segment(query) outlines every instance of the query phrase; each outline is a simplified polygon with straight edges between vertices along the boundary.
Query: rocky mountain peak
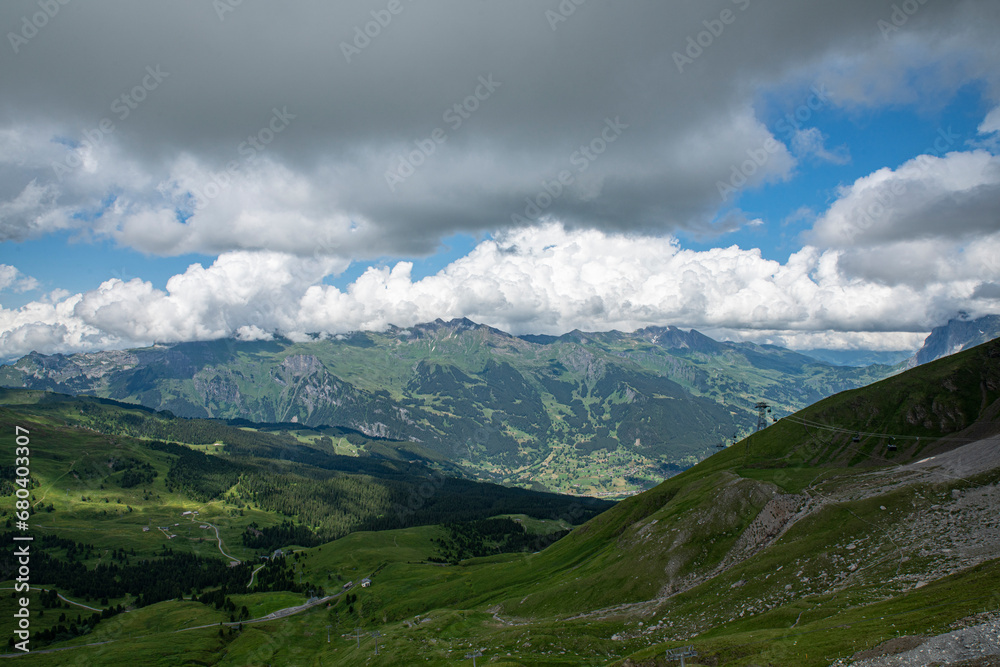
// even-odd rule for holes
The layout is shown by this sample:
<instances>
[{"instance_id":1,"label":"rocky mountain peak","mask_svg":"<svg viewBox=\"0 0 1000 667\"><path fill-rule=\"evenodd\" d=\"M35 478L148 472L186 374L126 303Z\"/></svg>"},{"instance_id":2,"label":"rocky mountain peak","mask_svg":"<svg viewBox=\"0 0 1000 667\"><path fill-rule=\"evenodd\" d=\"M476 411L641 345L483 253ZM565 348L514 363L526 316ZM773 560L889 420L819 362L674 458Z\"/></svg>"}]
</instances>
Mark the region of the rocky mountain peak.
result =
<instances>
[{"instance_id":1,"label":"rocky mountain peak","mask_svg":"<svg viewBox=\"0 0 1000 667\"><path fill-rule=\"evenodd\" d=\"M934 328L915 357L916 364L923 364L961 351L989 341L1000 336L1000 315L988 315L975 319L958 318L951 320L945 325Z\"/></svg>"}]
</instances>

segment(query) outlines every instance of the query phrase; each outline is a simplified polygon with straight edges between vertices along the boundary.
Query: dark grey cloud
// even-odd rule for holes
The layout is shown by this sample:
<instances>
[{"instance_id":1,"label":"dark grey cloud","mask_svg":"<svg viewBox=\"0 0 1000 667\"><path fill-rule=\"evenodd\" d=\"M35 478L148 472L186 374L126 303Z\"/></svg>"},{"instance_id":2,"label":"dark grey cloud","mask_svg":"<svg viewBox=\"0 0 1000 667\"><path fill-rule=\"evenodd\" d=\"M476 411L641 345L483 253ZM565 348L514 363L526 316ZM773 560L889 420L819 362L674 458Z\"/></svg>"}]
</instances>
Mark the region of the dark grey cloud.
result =
<instances>
[{"instance_id":1,"label":"dark grey cloud","mask_svg":"<svg viewBox=\"0 0 1000 667\"><path fill-rule=\"evenodd\" d=\"M757 89L782 88L793 110L822 75L841 104L866 104L865 95L885 95L901 72L933 53L960 59L966 71L988 77L997 24L998 6L980 2L926 3L896 31L885 35L878 21L892 20L892 1L811 2L746 0L614 3L522 0L319 2L69 2L52 2L9 1L0 5L0 25L7 34L0 63L0 131L13 132L1 149L32 135L37 151L21 162L0 157L0 201L13 202L29 187L54 189L49 199L0 223L6 239L58 228L76 210L117 196L118 208L93 223L99 232L146 251L164 253L267 247L305 254L320 239L328 253L354 258L433 251L442 236L458 231L480 231L551 218L576 226L664 233L686 228L710 234L721 203L716 184L770 137L751 107ZM795 160L783 147L747 184L787 175ZM51 163L69 160L70 147L95 136L101 143L66 174L55 174ZM182 226L171 218L190 190L212 193ZM275 111L290 118L280 133L267 135ZM60 8L52 17L35 21L41 5ZM609 141L607 122L628 126ZM258 151L248 138L273 139ZM25 22L44 23L29 38ZM823 64L834 59L844 65L835 72ZM421 163L409 174L401 159ZM562 172L571 182L555 188Z\"/></svg>"}]
</instances>

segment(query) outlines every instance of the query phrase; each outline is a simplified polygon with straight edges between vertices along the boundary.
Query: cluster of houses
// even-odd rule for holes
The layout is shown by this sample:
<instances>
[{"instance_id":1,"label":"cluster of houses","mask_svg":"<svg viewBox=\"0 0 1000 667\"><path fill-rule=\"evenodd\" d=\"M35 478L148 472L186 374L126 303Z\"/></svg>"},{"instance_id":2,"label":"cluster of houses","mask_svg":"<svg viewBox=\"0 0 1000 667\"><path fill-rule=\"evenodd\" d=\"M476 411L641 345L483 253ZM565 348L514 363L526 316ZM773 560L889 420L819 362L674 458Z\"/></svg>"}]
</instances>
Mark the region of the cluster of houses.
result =
<instances>
[{"instance_id":1,"label":"cluster of houses","mask_svg":"<svg viewBox=\"0 0 1000 667\"><path fill-rule=\"evenodd\" d=\"M199 511L185 511L181 513L181 517L188 516L192 518L199 515ZM169 527L158 526L158 529L164 532L168 537L170 539L175 536L169 534ZM149 532L150 526L142 526L142 532ZM203 525L199 528L207 528L207 526ZM175 523L174 526L178 526L180 524Z\"/></svg>"}]
</instances>

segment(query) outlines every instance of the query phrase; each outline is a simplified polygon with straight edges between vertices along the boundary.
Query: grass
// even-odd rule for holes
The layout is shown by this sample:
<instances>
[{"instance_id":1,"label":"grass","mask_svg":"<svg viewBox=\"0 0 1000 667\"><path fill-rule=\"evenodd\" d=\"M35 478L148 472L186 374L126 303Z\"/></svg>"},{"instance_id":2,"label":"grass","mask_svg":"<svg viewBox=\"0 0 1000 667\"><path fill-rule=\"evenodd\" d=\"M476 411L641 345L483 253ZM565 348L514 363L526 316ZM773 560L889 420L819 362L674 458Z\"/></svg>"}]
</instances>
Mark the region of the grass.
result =
<instances>
[{"instance_id":1,"label":"grass","mask_svg":"<svg viewBox=\"0 0 1000 667\"><path fill-rule=\"evenodd\" d=\"M552 519L540 519L521 514L506 514L497 516L512 519L521 523L527 533L538 535L546 535L563 530L568 530L573 526L564 519L550 520Z\"/></svg>"},{"instance_id":2,"label":"grass","mask_svg":"<svg viewBox=\"0 0 1000 667\"><path fill-rule=\"evenodd\" d=\"M281 591L277 592L257 593L242 595L234 595L230 596L237 609L245 605L250 613L251 620L261 618L273 612L303 604L305 597L301 594Z\"/></svg>"},{"instance_id":3,"label":"grass","mask_svg":"<svg viewBox=\"0 0 1000 667\"><path fill-rule=\"evenodd\" d=\"M1000 562L994 561L948 577L906 594L873 604L852 605L836 596L824 596L767 614L719 626L690 641L702 656L714 659L721 665L749 665L764 662L801 665L807 667L827 665L838 657L848 656L892 638L908 635L932 635L948 632L955 620L986 611L1000 611L1000 596L993 591L1000 590ZM629 656L633 660L647 659L683 643L669 642L638 651ZM795 609L805 612L794 629Z\"/></svg>"},{"instance_id":4,"label":"grass","mask_svg":"<svg viewBox=\"0 0 1000 667\"><path fill-rule=\"evenodd\" d=\"M784 420L640 495L628 498L540 553L504 554L444 567L425 562L444 529L432 526L352 535L318 547L297 550L291 557L297 578L336 592L347 582L371 576L371 588L356 587L321 606L290 618L251 625L219 637L217 628L175 633L184 623L219 617L215 609L188 602L168 602L121 616L98 627L113 643L21 659L38 664L117 664L354 665L456 664L470 649L483 649L483 661L500 665L601 665L661 658L666 649L693 643L706 663L746 667L763 664L825 665L899 635L944 633L955 621L985 611L1000 611L1000 560L993 560L904 592L894 576L926 572L931 562L915 553L905 562L893 542L914 512L948 501L951 489L996 482L996 475L939 485L913 484L857 500L829 503L797 523L765 549L744 552L725 572L717 572L768 501L782 493L807 493L818 502L834 491L853 488L876 460L876 442L853 444L848 433L822 439L791 420ZM812 421L902 435L952 432L987 410L996 393L980 390L995 373L996 362L983 363L982 350L972 350L892 380L870 391L848 392L819 403L801 415ZM66 530L89 528L84 521L113 521L97 513L111 503L86 503L57 497L67 478L54 482L61 467L41 462L39 476L54 484L54 503L66 503ZM257 593L233 599L256 616L300 603L302 596ZM924 443L897 451L897 462L913 460L946 445ZM533 533L554 530L572 517L546 521L519 517ZM165 517L186 503L166 495L170 512L145 503L142 512ZM126 515L115 515L123 539L139 539ZM80 440L59 454L75 455L94 442ZM932 424L907 419L924 407ZM373 629L382 633L378 660L374 655ZM361 647L350 634L362 627ZM206 516L226 508L206 506Z\"/></svg>"},{"instance_id":5,"label":"grass","mask_svg":"<svg viewBox=\"0 0 1000 667\"><path fill-rule=\"evenodd\" d=\"M721 665L782 664L820 665L902 634L932 634L946 630L956 619L1000 606L1000 563L994 561L902 595L877 599L892 592L873 590L863 581L836 594L800 587L770 610L730 619L722 616L748 600L773 594L803 576L813 578L828 561L821 556L871 533L870 523L890 516L922 495L927 503L938 501L921 487L825 510L795 526L776 544L728 572L670 600L669 604L639 612L626 610L572 619L562 599L574 599L577 610L599 607L615 577L614 553L590 553L579 536L562 554L553 548L537 555L510 555L469 561L454 568L415 563L439 529L428 527L380 533L360 533L297 554L306 580L336 573L346 580L374 574L372 589L352 589L357 598L350 612L344 599L286 620L245 627L242 633L217 645L226 655L208 664L344 664L374 664L374 639L365 635L360 650L349 636L354 627L381 631L379 665L452 664L472 648L482 648L490 664L533 665L604 665L628 655L637 660L661 655L665 648L693 643L702 655L712 657ZM660 491L665 504L644 518L643 525L668 523L671 511L690 516L727 484L723 474L700 478L701 484L672 494ZM640 620L649 625L664 618L678 624L705 616L704 627L693 639L657 642L658 633L612 640L615 633L636 634ZM145 647L158 636L166 655L176 657L174 638L162 634L128 642L129 649L157 664ZM270 594L233 600L271 610L302 601ZM77 649L93 664L113 664L111 647ZM195 649L185 659L196 659L201 646L209 646L219 638L203 631L191 631ZM614 521L602 526L599 517L586 531L598 536L616 532ZM634 549L627 531L619 533L617 547ZM869 575L877 581L884 573L876 567ZM596 599L583 589L602 588ZM730 486L752 485L759 483L746 479ZM636 572L635 551L629 566ZM332 642L325 643L328 625ZM717 526L705 533L719 535Z\"/></svg>"}]
</instances>

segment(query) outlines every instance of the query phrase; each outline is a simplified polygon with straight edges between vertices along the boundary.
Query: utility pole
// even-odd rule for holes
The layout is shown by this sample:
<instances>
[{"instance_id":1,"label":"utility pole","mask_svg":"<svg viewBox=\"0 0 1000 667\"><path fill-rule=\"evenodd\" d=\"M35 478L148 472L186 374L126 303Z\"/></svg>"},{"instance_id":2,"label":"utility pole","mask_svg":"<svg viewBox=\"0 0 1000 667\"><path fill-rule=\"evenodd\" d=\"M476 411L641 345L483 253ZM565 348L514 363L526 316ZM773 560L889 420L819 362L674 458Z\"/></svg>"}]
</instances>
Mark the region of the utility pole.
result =
<instances>
[{"instance_id":1,"label":"utility pole","mask_svg":"<svg viewBox=\"0 0 1000 667\"><path fill-rule=\"evenodd\" d=\"M379 655L378 644L378 639L381 635L380 631L375 630L370 633L373 638L374 638L375 642L375 656Z\"/></svg>"},{"instance_id":2,"label":"utility pole","mask_svg":"<svg viewBox=\"0 0 1000 667\"><path fill-rule=\"evenodd\" d=\"M360 650L360 639L362 628L356 626L355 630L357 638L357 646Z\"/></svg>"},{"instance_id":3,"label":"utility pole","mask_svg":"<svg viewBox=\"0 0 1000 667\"><path fill-rule=\"evenodd\" d=\"M473 663L473 667L476 667L476 660L475 662L476 657L481 657L482 653L481 649L466 654L465 657L467 659L472 659Z\"/></svg>"},{"instance_id":4,"label":"utility pole","mask_svg":"<svg viewBox=\"0 0 1000 667\"><path fill-rule=\"evenodd\" d=\"M330 625L326 625L326 627L328 635L328 643L332 642L331 641L330 636L330 630L332 626Z\"/></svg>"}]
</instances>

